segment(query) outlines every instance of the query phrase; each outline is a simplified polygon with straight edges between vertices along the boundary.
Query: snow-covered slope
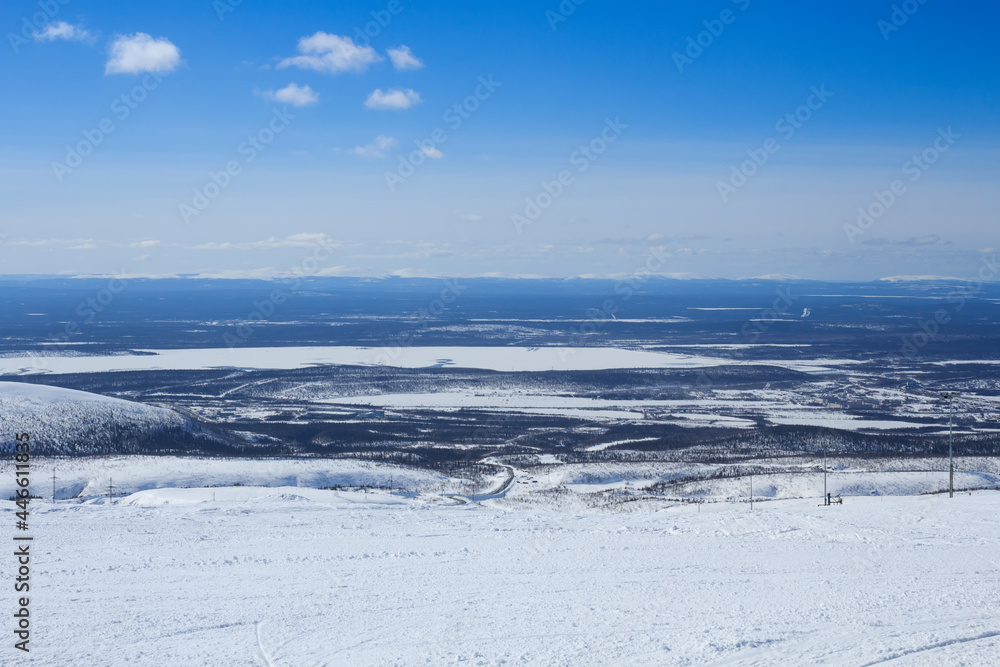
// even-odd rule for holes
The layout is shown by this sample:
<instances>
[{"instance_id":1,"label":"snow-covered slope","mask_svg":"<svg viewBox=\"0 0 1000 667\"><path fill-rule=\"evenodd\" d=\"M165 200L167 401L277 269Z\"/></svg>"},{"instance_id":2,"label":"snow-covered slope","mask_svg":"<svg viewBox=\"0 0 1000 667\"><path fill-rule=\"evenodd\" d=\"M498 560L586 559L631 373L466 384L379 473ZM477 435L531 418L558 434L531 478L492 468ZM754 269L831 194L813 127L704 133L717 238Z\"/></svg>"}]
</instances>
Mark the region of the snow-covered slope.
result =
<instances>
[{"instance_id":1,"label":"snow-covered slope","mask_svg":"<svg viewBox=\"0 0 1000 667\"><path fill-rule=\"evenodd\" d=\"M129 443L139 438L170 429L180 429L186 426L188 420L171 410L69 389L18 382L0 382L0 451L11 452L16 433L29 432L36 452L75 453L85 454L112 451L126 452Z\"/></svg>"},{"instance_id":2,"label":"snow-covered slope","mask_svg":"<svg viewBox=\"0 0 1000 667\"><path fill-rule=\"evenodd\" d=\"M259 666L350 665L600 665L993 665L1000 650L999 494L849 500L843 506L817 507L814 500L774 501L754 510L732 505L676 506L660 512L579 515L446 503L370 494L236 489L214 503L204 490L145 491L117 504L39 503L33 509L32 647L23 664L54 665ZM13 526L13 503L2 503L0 522Z\"/></svg>"},{"instance_id":3,"label":"snow-covered slope","mask_svg":"<svg viewBox=\"0 0 1000 667\"><path fill-rule=\"evenodd\" d=\"M116 495L166 488L219 487L294 487L302 489L321 489L338 486L391 488L412 493L460 492L460 483L439 473L377 462L342 459L248 459L152 456L104 456L80 458L34 459L36 492L51 499L51 475L56 474L56 498L61 499L77 498L83 500L107 495L109 483L113 483ZM11 462L0 460L0 499L12 495L16 486Z\"/></svg>"}]
</instances>

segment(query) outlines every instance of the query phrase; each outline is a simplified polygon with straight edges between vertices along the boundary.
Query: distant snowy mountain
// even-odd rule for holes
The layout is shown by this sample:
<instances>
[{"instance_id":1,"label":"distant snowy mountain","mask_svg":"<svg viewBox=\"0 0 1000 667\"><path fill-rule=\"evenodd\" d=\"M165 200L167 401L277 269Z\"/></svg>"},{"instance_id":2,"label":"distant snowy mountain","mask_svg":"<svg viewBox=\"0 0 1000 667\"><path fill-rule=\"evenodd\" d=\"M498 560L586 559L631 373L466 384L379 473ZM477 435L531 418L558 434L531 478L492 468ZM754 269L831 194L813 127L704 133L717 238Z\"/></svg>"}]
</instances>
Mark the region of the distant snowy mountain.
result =
<instances>
[{"instance_id":1,"label":"distant snowy mountain","mask_svg":"<svg viewBox=\"0 0 1000 667\"><path fill-rule=\"evenodd\" d=\"M181 440L190 435L191 427L189 420L172 410L80 391L42 385L14 382L0 382L0 451L12 452L16 433L29 432L35 453L80 454L126 453L148 448L157 441L166 438Z\"/></svg>"},{"instance_id":2,"label":"distant snowy mountain","mask_svg":"<svg viewBox=\"0 0 1000 667\"><path fill-rule=\"evenodd\" d=\"M884 277L878 280L885 282L898 283L913 282L967 282L967 279L951 276L929 275L896 275Z\"/></svg>"}]
</instances>

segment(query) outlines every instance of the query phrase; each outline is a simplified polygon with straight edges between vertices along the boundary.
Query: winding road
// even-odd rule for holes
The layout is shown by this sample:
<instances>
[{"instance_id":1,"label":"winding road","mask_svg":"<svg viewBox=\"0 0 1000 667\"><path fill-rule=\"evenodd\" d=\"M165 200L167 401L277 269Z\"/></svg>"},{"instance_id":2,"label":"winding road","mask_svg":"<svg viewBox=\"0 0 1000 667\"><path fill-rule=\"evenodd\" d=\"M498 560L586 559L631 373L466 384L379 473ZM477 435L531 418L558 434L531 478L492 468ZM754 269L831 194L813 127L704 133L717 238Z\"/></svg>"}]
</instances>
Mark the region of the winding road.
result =
<instances>
[{"instance_id":1,"label":"winding road","mask_svg":"<svg viewBox=\"0 0 1000 667\"><path fill-rule=\"evenodd\" d=\"M514 467L507 464L497 463L492 461L484 460L478 463L486 465L491 465L504 468L507 472L507 476L496 489L487 492L482 494L474 494L475 502L503 497L513 484L516 477L516 472ZM454 500L460 504L467 504L472 501L473 496L457 495L444 495L444 497Z\"/></svg>"}]
</instances>

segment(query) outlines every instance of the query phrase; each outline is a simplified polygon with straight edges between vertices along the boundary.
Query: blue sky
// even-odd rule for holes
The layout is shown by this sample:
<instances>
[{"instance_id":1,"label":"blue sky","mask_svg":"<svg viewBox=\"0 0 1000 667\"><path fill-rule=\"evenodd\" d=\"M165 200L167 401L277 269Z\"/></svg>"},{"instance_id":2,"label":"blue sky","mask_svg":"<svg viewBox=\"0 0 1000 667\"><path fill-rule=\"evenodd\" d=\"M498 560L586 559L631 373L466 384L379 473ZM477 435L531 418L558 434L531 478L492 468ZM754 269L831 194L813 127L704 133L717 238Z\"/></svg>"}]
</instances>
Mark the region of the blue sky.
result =
<instances>
[{"instance_id":1,"label":"blue sky","mask_svg":"<svg viewBox=\"0 0 1000 667\"><path fill-rule=\"evenodd\" d=\"M822 279L867 280L897 274L971 277L997 244L1000 51L989 33L999 11L973 2L845 2L813 6L746 0L699 3L518 2L477 4L415 1L277 3L260 0L184 0L168 4L39 0L6 2L0 11L3 108L0 196L0 273L277 276L306 267L318 275L623 275L643 269L654 256L659 274L732 278L776 274ZM323 262L306 261L321 249Z\"/></svg>"}]
</instances>

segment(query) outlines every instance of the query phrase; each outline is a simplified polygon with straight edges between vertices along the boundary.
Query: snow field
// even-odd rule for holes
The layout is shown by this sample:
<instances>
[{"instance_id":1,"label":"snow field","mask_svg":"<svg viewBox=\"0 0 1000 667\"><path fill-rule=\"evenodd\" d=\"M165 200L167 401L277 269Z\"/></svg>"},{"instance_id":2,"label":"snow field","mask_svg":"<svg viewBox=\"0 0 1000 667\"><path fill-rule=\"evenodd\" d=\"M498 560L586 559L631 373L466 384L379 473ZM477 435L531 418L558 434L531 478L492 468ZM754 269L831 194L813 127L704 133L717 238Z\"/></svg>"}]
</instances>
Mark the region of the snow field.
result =
<instances>
[{"instance_id":1,"label":"snow field","mask_svg":"<svg viewBox=\"0 0 1000 667\"><path fill-rule=\"evenodd\" d=\"M508 512L499 508L343 493L336 497L297 490L235 491L224 503L205 500L205 490L144 491L116 504L35 504L32 583L33 645L27 664L48 665L500 665L874 665L990 665L1000 649L999 494L985 492L955 497L851 498L843 506L817 507L814 500L774 501L750 512L746 506L678 506L658 512L574 515L543 511ZM2 520L10 522L13 505L4 503Z\"/></svg>"}]
</instances>

